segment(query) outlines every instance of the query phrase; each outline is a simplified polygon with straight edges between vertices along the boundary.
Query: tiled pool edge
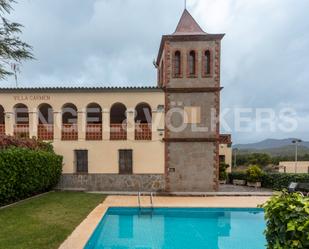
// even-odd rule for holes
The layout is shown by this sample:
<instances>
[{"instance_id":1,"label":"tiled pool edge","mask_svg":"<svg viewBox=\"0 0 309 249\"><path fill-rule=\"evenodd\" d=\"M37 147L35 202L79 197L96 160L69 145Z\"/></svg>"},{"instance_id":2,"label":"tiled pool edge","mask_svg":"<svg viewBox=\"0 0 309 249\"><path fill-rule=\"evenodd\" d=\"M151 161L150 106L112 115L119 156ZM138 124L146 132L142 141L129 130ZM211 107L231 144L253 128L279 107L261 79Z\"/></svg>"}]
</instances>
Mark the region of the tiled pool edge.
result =
<instances>
[{"instance_id":1,"label":"tiled pool edge","mask_svg":"<svg viewBox=\"0 0 309 249\"><path fill-rule=\"evenodd\" d=\"M103 203L99 204L82 222L61 245L58 249L83 249L89 239L97 226L107 211L109 207L134 207L138 206L137 200L137 196L108 196ZM219 196L215 197L154 197L154 207L180 207L184 208L189 207L214 207L221 208L219 207L232 208L256 208L260 204L265 202L270 198L265 196L245 197L226 197ZM143 206L149 206L149 197L142 197L141 202Z\"/></svg>"}]
</instances>

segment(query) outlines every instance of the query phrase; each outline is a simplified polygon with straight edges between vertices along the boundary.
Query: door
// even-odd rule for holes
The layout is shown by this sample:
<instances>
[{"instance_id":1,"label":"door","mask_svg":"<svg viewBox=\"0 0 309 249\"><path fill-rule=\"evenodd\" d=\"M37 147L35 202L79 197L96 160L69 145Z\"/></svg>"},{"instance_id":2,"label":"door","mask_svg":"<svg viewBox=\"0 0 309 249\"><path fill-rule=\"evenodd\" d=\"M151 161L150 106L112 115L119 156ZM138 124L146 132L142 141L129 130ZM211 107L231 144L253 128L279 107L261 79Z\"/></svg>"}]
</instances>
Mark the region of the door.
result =
<instances>
[{"instance_id":1,"label":"door","mask_svg":"<svg viewBox=\"0 0 309 249\"><path fill-rule=\"evenodd\" d=\"M132 154L133 154L132 150L119 150L119 174L131 174L133 173L133 169Z\"/></svg>"},{"instance_id":2,"label":"door","mask_svg":"<svg viewBox=\"0 0 309 249\"><path fill-rule=\"evenodd\" d=\"M86 150L75 150L76 169L76 172L79 173L88 173L88 151Z\"/></svg>"}]
</instances>

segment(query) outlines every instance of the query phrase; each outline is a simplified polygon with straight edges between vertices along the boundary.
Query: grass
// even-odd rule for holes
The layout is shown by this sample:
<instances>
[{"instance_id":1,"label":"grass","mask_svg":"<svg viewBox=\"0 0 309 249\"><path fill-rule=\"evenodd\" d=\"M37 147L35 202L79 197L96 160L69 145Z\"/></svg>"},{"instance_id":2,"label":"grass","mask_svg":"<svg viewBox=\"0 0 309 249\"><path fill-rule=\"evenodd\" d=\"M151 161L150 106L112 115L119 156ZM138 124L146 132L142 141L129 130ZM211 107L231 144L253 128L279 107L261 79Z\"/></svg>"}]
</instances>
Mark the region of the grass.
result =
<instances>
[{"instance_id":1,"label":"grass","mask_svg":"<svg viewBox=\"0 0 309 249\"><path fill-rule=\"evenodd\" d=\"M2 210L0 210L0 249L57 249L60 245L92 210L105 199L105 195L84 193L64 192L52 192L42 196Z\"/></svg>"}]
</instances>

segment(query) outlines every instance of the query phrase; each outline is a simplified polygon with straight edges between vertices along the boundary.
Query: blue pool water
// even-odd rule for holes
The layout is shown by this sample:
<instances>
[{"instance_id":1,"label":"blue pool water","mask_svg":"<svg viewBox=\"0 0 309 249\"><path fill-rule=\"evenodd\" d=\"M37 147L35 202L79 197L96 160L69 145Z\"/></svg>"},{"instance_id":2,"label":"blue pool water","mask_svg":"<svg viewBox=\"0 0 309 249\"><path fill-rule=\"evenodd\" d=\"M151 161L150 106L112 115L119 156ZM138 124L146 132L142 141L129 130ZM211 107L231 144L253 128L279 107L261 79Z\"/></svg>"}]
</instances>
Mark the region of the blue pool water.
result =
<instances>
[{"instance_id":1,"label":"blue pool water","mask_svg":"<svg viewBox=\"0 0 309 249\"><path fill-rule=\"evenodd\" d=\"M266 242L263 232L265 228L264 213L262 209L193 208L155 208L150 216L150 210L143 209L142 214L138 208L110 208L99 224L84 249L264 249Z\"/></svg>"}]
</instances>

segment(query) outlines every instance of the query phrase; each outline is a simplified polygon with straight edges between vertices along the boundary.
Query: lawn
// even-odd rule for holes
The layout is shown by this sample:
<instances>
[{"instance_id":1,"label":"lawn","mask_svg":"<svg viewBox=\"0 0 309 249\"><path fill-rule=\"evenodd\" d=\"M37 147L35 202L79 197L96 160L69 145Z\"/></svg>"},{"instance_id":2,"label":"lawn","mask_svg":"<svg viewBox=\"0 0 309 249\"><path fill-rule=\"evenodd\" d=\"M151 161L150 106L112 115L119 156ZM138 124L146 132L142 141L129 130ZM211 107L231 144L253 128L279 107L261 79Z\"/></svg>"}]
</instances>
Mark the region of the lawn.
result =
<instances>
[{"instance_id":1,"label":"lawn","mask_svg":"<svg viewBox=\"0 0 309 249\"><path fill-rule=\"evenodd\" d=\"M2 210L0 210L0 249L57 249L60 245L82 220L100 203L104 200L105 196L98 194L79 193L69 192L52 192L42 196Z\"/></svg>"}]
</instances>

